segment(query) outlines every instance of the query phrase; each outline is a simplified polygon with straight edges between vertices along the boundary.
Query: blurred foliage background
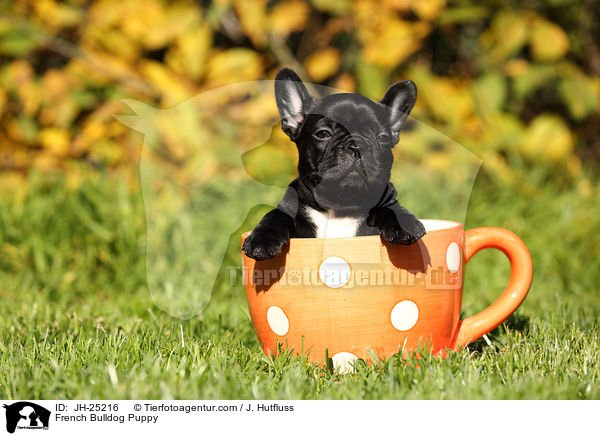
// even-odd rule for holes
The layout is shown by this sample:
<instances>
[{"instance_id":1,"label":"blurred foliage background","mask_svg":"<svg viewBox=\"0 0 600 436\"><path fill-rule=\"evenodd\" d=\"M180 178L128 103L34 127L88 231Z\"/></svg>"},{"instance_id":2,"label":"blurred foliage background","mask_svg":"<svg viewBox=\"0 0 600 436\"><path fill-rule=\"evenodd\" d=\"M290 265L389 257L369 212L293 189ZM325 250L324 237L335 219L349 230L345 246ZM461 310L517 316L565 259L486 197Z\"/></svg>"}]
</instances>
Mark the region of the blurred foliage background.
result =
<instances>
[{"instance_id":1,"label":"blurred foliage background","mask_svg":"<svg viewBox=\"0 0 600 436\"><path fill-rule=\"evenodd\" d=\"M65 173L70 186L78 186L83 178L98 171L126 175L135 184L142 140L139 134L112 117L128 111L120 100L127 98L168 109L206 90L232 83L272 77L283 64L297 70L306 80L378 99L395 80L410 78L418 85L419 97L412 115L483 158L487 173L509 184L519 180L519 172L540 165L550 168L552 177L569 179L581 171L582 163L595 168L600 157L600 67L599 2L583 0L472 1L420 0L292 0L276 1L258 0L178 1L144 0L11 0L2 2L0 26L0 189L19 189L27 185L27 175L32 169ZM451 165L454 158L417 126L405 132L401 141L403 155L441 173ZM159 158L185 166L185 139L173 133L173 127L164 140L174 146ZM245 117L277 115L271 95L263 103L236 101ZM274 132L269 152L295 159L296 152L283 135ZM221 159L216 152L210 166L212 174L228 168L227 155ZM591 182L583 182L582 190L590 190ZM249 166L262 160L248 158Z\"/></svg>"},{"instance_id":2,"label":"blurred foliage background","mask_svg":"<svg viewBox=\"0 0 600 436\"><path fill-rule=\"evenodd\" d=\"M0 396L11 398L479 398L600 398L599 337L600 227L598 173L600 158L600 2L593 0L476 1L472 0L221 0L217 1L155 0L0 0L0 302ZM392 176L402 204L419 216L465 220L465 227L502 226L520 234L532 253L535 273L531 293L516 315L489 335L492 345L479 340L467 352L433 364L362 368L361 379L325 377L295 360L267 360L253 332L242 287L231 283L230 266L240 265L239 234L252 228L295 174L296 149L280 130L271 83L241 83L270 78L284 65L293 68L316 89L322 86L379 99L395 80L412 79L420 92L412 118L402 132ZM500 253L485 250L470 264L465 279L464 315L473 314L493 302L509 276L509 265ZM182 318L201 314L188 322L163 314L158 308ZM154 197L147 188L166 194Z\"/></svg>"}]
</instances>

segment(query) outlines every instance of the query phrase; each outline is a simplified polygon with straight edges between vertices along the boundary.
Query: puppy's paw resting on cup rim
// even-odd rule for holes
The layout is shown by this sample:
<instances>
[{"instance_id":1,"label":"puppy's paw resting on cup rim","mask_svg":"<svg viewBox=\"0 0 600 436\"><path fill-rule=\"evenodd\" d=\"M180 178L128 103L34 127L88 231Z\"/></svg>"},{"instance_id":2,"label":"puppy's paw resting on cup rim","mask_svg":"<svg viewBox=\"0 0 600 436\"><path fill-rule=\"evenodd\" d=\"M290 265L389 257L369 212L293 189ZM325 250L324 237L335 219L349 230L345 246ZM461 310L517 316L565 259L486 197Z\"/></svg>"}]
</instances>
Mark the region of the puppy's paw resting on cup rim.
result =
<instances>
[{"instance_id":1,"label":"puppy's paw resting on cup rim","mask_svg":"<svg viewBox=\"0 0 600 436\"><path fill-rule=\"evenodd\" d=\"M426 234L425 228L422 222L403 208L399 211L389 208L374 208L371 212L367 222L369 226L375 227L378 229L381 236L385 241L395 244L406 245L412 245Z\"/></svg>"},{"instance_id":2,"label":"puppy's paw resting on cup rim","mask_svg":"<svg viewBox=\"0 0 600 436\"><path fill-rule=\"evenodd\" d=\"M256 229L251 232L245 240L242 248L245 254L249 257L256 260L264 260L271 259L280 253L283 247L289 240L285 235L281 235L269 230Z\"/></svg>"},{"instance_id":3,"label":"puppy's paw resting on cup rim","mask_svg":"<svg viewBox=\"0 0 600 436\"><path fill-rule=\"evenodd\" d=\"M417 220L418 224L407 228L401 226L397 222L383 228L380 232L383 239L393 244L408 245L412 245L425 235L425 230L421 223Z\"/></svg>"}]
</instances>

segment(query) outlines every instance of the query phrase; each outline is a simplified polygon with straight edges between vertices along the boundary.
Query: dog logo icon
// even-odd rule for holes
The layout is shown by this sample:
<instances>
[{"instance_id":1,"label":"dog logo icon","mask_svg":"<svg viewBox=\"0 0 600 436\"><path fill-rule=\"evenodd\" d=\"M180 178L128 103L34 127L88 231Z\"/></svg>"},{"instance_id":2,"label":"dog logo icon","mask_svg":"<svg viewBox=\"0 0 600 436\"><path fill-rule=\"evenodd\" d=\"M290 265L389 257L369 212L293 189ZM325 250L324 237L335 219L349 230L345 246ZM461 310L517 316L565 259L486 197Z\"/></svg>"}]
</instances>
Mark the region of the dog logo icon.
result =
<instances>
[{"instance_id":1,"label":"dog logo icon","mask_svg":"<svg viewBox=\"0 0 600 436\"><path fill-rule=\"evenodd\" d=\"M2 405L6 410L6 428L9 433L14 433L17 428L22 429L48 429L50 416L51 412L43 407L31 402L22 401L7 405Z\"/></svg>"}]
</instances>

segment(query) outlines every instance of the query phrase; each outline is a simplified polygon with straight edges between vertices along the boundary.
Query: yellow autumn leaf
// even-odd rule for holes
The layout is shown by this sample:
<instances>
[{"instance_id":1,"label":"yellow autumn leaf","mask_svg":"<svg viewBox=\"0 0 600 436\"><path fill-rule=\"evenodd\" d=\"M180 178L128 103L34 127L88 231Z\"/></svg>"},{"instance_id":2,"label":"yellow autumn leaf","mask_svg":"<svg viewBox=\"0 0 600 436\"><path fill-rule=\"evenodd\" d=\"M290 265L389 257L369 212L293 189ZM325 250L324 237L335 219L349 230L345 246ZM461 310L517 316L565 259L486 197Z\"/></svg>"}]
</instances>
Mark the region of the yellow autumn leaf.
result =
<instances>
[{"instance_id":1,"label":"yellow autumn leaf","mask_svg":"<svg viewBox=\"0 0 600 436\"><path fill-rule=\"evenodd\" d=\"M62 156L66 155L68 153L70 146L70 134L66 129L54 127L49 127L40 131L38 135L38 141L43 148L55 155Z\"/></svg>"},{"instance_id":2,"label":"yellow autumn leaf","mask_svg":"<svg viewBox=\"0 0 600 436\"><path fill-rule=\"evenodd\" d=\"M406 11L410 10L411 6L414 6L415 0L384 0L380 3L385 7L388 8L392 8L401 11ZM378 5L374 4L374 7ZM377 3L375 2L370 2L372 3Z\"/></svg>"},{"instance_id":3,"label":"yellow autumn leaf","mask_svg":"<svg viewBox=\"0 0 600 436\"><path fill-rule=\"evenodd\" d=\"M182 78L169 69L163 64L155 61L145 60L141 62L140 69L142 73L161 93L165 105L173 105L179 103L188 98L194 96L194 90L192 86L184 81Z\"/></svg>"},{"instance_id":4,"label":"yellow autumn leaf","mask_svg":"<svg viewBox=\"0 0 600 436\"><path fill-rule=\"evenodd\" d=\"M530 41L531 53L534 59L544 61L550 61L559 59L565 55L569 49L570 44L568 36L562 28L556 24L549 21L538 18L532 22Z\"/></svg>"},{"instance_id":5,"label":"yellow autumn leaf","mask_svg":"<svg viewBox=\"0 0 600 436\"><path fill-rule=\"evenodd\" d=\"M334 88L338 89L343 92L350 92L354 93L356 90L356 82L353 76L349 73L341 73L336 79L333 85Z\"/></svg>"},{"instance_id":6,"label":"yellow autumn leaf","mask_svg":"<svg viewBox=\"0 0 600 436\"><path fill-rule=\"evenodd\" d=\"M312 53L305 61L305 66L307 73L311 79L317 82L320 82L330 77L338 71L341 58L340 52L336 48L329 47Z\"/></svg>"},{"instance_id":7,"label":"yellow autumn leaf","mask_svg":"<svg viewBox=\"0 0 600 436\"><path fill-rule=\"evenodd\" d=\"M64 27L71 27L80 23L82 14L82 10L76 7L63 2L58 2L54 0L38 0L32 3L35 18L41 21L49 31L55 32Z\"/></svg>"},{"instance_id":8,"label":"yellow autumn leaf","mask_svg":"<svg viewBox=\"0 0 600 436\"><path fill-rule=\"evenodd\" d=\"M86 50L86 61L79 59L74 59L70 66L71 73L88 83L94 83L98 85L105 86L113 80L122 82L126 87L130 86L139 87L147 87L147 83L134 83L134 77L138 80L137 74L128 62L117 56L107 54L103 52L91 50Z\"/></svg>"},{"instance_id":9,"label":"yellow autumn leaf","mask_svg":"<svg viewBox=\"0 0 600 436\"><path fill-rule=\"evenodd\" d=\"M560 162L564 161L571 152L574 146L574 139L568 127L560 117L548 114L542 114L534 119L528 127L522 140L520 146L522 153L528 157L545 161Z\"/></svg>"},{"instance_id":10,"label":"yellow autumn leaf","mask_svg":"<svg viewBox=\"0 0 600 436\"><path fill-rule=\"evenodd\" d=\"M157 49L164 46L173 40L190 26L199 21L200 13L197 7L191 4L173 4L165 10L158 22L148 23L149 25L146 29L141 40L144 46L150 49ZM143 5L145 2L139 2Z\"/></svg>"},{"instance_id":11,"label":"yellow autumn leaf","mask_svg":"<svg viewBox=\"0 0 600 436\"><path fill-rule=\"evenodd\" d=\"M413 1L412 8L419 17L424 20L431 21L435 19L444 9L446 4L445 0L421 0L417 1Z\"/></svg>"},{"instance_id":12,"label":"yellow autumn leaf","mask_svg":"<svg viewBox=\"0 0 600 436\"><path fill-rule=\"evenodd\" d=\"M248 100L242 107L238 117L233 119L240 128L247 128L256 133L257 128L265 128L269 125L279 121L279 114L272 94L268 93L261 93L256 96ZM245 138L249 135L243 134L244 138ZM235 117L235 113L232 115Z\"/></svg>"},{"instance_id":13,"label":"yellow autumn leaf","mask_svg":"<svg viewBox=\"0 0 600 436\"><path fill-rule=\"evenodd\" d=\"M74 144L75 151L79 153L89 149L90 145L103 137L107 134L106 125L96 120L89 120L84 126L80 134L75 137Z\"/></svg>"},{"instance_id":14,"label":"yellow autumn leaf","mask_svg":"<svg viewBox=\"0 0 600 436\"><path fill-rule=\"evenodd\" d=\"M474 110L474 103L471 90L467 83L462 83L458 81L447 78L439 78L435 77L430 79L419 88L422 100L433 114L450 125L459 128L465 120L473 114ZM418 87L421 84L417 83Z\"/></svg>"},{"instance_id":15,"label":"yellow autumn leaf","mask_svg":"<svg viewBox=\"0 0 600 436\"><path fill-rule=\"evenodd\" d=\"M267 27L267 17L266 12L267 0L236 0L234 3L234 8L244 32L250 39L255 46L262 47L265 45L267 40L265 31Z\"/></svg>"},{"instance_id":16,"label":"yellow autumn leaf","mask_svg":"<svg viewBox=\"0 0 600 436\"><path fill-rule=\"evenodd\" d=\"M52 102L52 101L65 95L72 87L72 82L70 77L61 70L54 69L50 69L42 76L42 92L45 101Z\"/></svg>"},{"instance_id":17,"label":"yellow autumn leaf","mask_svg":"<svg viewBox=\"0 0 600 436\"><path fill-rule=\"evenodd\" d=\"M230 83L256 80L260 77L263 71L260 56L255 52L249 49L241 48L234 48L215 53L210 57L207 68L206 80L210 86L219 86Z\"/></svg>"},{"instance_id":18,"label":"yellow autumn leaf","mask_svg":"<svg viewBox=\"0 0 600 436\"><path fill-rule=\"evenodd\" d=\"M569 40L567 35L561 27L554 23L540 18L534 19L531 27L530 44L532 56L537 60L546 61L550 61L559 59L565 55L569 49Z\"/></svg>"},{"instance_id":19,"label":"yellow autumn leaf","mask_svg":"<svg viewBox=\"0 0 600 436\"><path fill-rule=\"evenodd\" d=\"M126 36L120 29L93 28L87 33L85 42L95 49L98 48L105 52L129 62L133 61L139 57L140 51L140 45L134 40Z\"/></svg>"},{"instance_id":20,"label":"yellow autumn leaf","mask_svg":"<svg viewBox=\"0 0 600 436\"><path fill-rule=\"evenodd\" d=\"M417 50L420 48L424 37L429 33L430 27L427 23L419 22L414 23L398 19L386 19L378 29L372 29L362 34L363 49L363 53L362 57L368 62L378 66L392 68L397 66Z\"/></svg>"},{"instance_id":21,"label":"yellow autumn leaf","mask_svg":"<svg viewBox=\"0 0 600 436\"><path fill-rule=\"evenodd\" d=\"M143 42L148 33L148 29L152 27L153 23L161 23L165 14L165 7L164 3L157 0L144 0L143 2L116 0L101 0L93 3L91 8L93 12L94 24L99 27L118 26L127 37L132 40L138 42Z\"/></svg>"},{"instance_id":22,"label":"yellow autumn leaf","mask_svg":"<svg viewBox=\"0 0 600 436\"><path fill-rule=\"evenodd\" d=\"M187 31L180 35L175 42L169 49L165 56L165 63L176 72L181 73L194 80L199 80L204 72L210 51L212 42L212 31L208 25L195 25L190 27Z\"/></svg>"},{"instance_id":23,"label":"yellow autumn leaf","mask_svg":"<svg viewBox=\"0 0 600 436\"><path fill-rule=\"evenodd\" d=\"M299 31L303 29L310 13L309 5L305 2L300 0L289 0L276 4L272 9L269 17L270 27L271 31L279 35L287 35L295 31Z\"/></svg>"}]
</instances>

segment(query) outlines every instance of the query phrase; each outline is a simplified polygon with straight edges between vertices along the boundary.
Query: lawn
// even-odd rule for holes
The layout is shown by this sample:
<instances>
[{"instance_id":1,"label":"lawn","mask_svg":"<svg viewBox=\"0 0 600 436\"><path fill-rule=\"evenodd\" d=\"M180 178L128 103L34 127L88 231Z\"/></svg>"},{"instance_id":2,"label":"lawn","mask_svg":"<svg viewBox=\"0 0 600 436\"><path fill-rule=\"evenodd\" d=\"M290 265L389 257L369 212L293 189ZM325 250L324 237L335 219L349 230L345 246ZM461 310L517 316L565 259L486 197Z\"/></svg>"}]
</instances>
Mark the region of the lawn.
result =
<instances>
[{"instance_id":1,"label":"lawn","mask_svg":"<svg viewBox=\"0 0 600 436\"><path fill-rule=\"evenodd\" d=\"M535 278L529 295L515 315L488 336L491 345L482 339L447 359L425 358L420 365L408 365L397 356L378 366L359 365L356 374L336 375L288 354L272 360L263 355L249 319L243 288L229 285L224 266L239 264L239 234L256 223L265 207L255 207L243 225L233 235L208 307L202 315L189 320L175 318L155 307L146 283L146 224L142 193L109 176L91 178L78 188L69 190L60 179L31 175L29 193L23 198L2 197L0 207L0 397L9 399L38 398L335 399L600 399L600 292L599 192L594 183L580 175L573 180L545 170L521 172L512 184L502 183L482 170L476 181L467 212L466 227L497 226L508 228L521 236L532 252ZM501 252L487 250L476 255L467 266L463 312L467 317L491 303L506 284L510 267ZM419 197L408 194L404 204L432 217L431 210L419 210ZM227 214L216 202L214 214Z\"/></svg>"}]
</instances>

